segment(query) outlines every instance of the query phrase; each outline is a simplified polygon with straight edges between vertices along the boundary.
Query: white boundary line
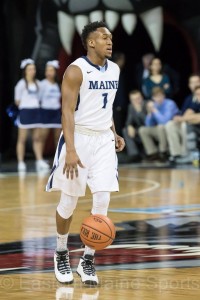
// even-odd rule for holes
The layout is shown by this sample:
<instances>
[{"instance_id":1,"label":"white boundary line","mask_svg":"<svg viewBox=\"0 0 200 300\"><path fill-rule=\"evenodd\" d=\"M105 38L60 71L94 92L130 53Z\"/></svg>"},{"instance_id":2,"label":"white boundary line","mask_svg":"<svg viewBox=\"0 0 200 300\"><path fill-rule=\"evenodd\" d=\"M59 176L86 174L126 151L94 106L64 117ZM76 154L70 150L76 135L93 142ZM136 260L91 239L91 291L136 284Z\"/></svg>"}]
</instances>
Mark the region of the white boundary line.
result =
<instances>
[{"instance_id":1,"label":"white boundary line","mask_svg":"<svg viewBox=\"0 0 200 300\"><path fill-rule=\"evenodd\" d=\"M6 268L0 269L0 272L11 271L25 269L29 269L29 267L16 267L12 268Z\"/></svg>"},{"instance_id":2,"label":"white boundary line","mask_svg":"<svg viewBox=\"0 0 200 300\"><path fill-rule=\"evenodd\" d=\"M116 200L127 197L139 195L145 193L150 192L160 187L160 183L152 180L139 178L125 177L121 176L123 177L120 177L120 181L140 182L142 182L152 185L148 188L142 189L138 191L128 192L130 193L125 193L118 195L112 196L111 194L111 200L116 199ZM4 208L0 208L0 212L5 212L17 210L26 209L33 209L44 208L53 207L57 205L57 203L53 204L52 203L48 203L46 204L32 205L28 206L10 207ZM79 204L83 204L88 203L91 201L91 197L90 199L85 199L80 201Z\"/></svg>"}]
</instances>

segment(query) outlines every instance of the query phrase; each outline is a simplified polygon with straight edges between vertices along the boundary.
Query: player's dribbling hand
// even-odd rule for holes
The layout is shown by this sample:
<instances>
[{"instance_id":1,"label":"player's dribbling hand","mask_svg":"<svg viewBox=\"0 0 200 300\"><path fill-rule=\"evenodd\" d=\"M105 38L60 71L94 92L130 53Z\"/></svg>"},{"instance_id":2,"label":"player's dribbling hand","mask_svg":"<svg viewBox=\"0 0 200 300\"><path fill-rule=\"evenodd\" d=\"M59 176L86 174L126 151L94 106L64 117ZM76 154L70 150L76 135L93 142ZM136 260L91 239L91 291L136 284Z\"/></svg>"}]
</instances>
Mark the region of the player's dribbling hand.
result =
<instances>
[{"instance_id":1,"label":"player's dribbling hand","mask_svg":"<svg viewBox=\"0 0 200 300\"><path fill-rule=\"evenodd\" d=\"M82 168L84 168L83 164L82 163L75 150L71 151L69 151L66 155L65 164L63 170L63 174L67 173L66 174L66 177L72 179L76 177L78 177L78 166Z\"/></svg>"},{"instance_id":2,"label":"player's dribbling hand","mask_svg":"<svg viewBox=\"0 0 200 300\"><path fill-rule=\"evenodd\" d=\"M115 142L116 152L120 152L124 149L125 145L125 141L124 140L121 136L117 135L115 135Z\"/></svg>"}]
</instances>

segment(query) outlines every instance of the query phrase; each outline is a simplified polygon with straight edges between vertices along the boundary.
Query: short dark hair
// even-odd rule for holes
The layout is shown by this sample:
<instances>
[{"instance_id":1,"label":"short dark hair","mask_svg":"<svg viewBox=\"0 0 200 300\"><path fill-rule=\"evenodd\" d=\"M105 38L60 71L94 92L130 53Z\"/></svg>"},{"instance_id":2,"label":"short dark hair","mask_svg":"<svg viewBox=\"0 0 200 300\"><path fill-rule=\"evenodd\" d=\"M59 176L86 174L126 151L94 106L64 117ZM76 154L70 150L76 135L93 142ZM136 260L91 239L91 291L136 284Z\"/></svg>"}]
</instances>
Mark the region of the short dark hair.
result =
<instances>
[{"instance_id":1,"label":"short dark hair","mask_svg":"<svg viewBox=\"0 0 200 300\"><path fill-rule=\"evenodd\" d=\"M98 28L105 27L109 29L107 25L104 21L97 21L90 23L84 26L83 30L82 31L81 37L82 43L85 49L87 50L87 39L89 35L91 32L95 32Z\"/></svg>"}]
</instances>

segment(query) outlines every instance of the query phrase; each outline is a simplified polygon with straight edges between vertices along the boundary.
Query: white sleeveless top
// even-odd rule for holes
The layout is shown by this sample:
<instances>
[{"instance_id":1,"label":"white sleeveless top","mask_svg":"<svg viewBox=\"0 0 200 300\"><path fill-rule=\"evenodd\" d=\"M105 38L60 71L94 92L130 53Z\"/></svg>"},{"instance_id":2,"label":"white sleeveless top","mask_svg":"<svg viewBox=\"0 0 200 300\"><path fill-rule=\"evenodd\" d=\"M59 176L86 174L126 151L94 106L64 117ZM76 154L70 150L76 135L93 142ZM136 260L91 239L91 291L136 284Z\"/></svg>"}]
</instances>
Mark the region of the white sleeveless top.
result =
<instances>
[{"instance_id":1,"label":"white sleeveless top","mask_svg":"<svg viewBox=\"0 0 200 300\"><path fill-rule=\"evenodd\" d=\"M77 105L75 113L75 125L81 126L93 130L108 130L112 126L113 104L118 86L119 78L119 73L120 73L118 65L108 59L104 67L100 67L96 65L89 61L88 57L81 57L74 61L71 65L76 65L81 69L82 73L83 79L82 83L80 87L79 97L77 101Z\"/></svg>"},{"instance_id":2,"label":"white sleeveless top","mask_svg":"<svg viewBox=\"0 0 200 300\"><path fill-rule=\"evenodd\" d=\"M33 109L38 108L40 107L39 98L39 91L40 83L37 79L37 87L35 83L29 83L27 88L26 86L26 83L24 79L20 79L22 80L19 80L15 87L15 93L14 98L15 96L15 102L20 101L19 104L19 109Z\"/></svg>"},{"instance_id":3,"label":"white sleeveless top","mask_svg":"<svg viewBox=\"0 0 200 300\"><path fill-rule=\"evenodd\" d=\"M60 100L61 96L61 94L59 86L57 83L52 83L46 79L45 79L41 81L40 88L40 95L41 107L45 109L49 109L54 110L59 109L61 106Z\"/></svg>"}]
</instances>

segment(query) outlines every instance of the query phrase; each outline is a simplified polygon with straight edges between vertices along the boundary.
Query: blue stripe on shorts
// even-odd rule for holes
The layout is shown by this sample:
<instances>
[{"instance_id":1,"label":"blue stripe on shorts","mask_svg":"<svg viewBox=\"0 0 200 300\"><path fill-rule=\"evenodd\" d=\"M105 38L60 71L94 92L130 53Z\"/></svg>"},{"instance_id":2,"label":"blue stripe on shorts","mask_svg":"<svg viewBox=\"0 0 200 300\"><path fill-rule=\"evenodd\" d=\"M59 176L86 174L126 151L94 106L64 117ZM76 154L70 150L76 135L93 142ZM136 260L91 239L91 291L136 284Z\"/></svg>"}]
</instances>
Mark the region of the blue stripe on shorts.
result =
<instances>
[{"instance_id":1,"label":"blue stripe on shorts","mask_svg":"<svg viewBox=\"0 0 200 300\"><path fill-rule=\"evenodd\" d=\"M57 148L56 156L54 162L51 172L50 176L50 180L48 184L48 189L51 189L52 188L53 180L53 175L55 174L53 174L55 170L58 166L59 165L58 161L59 163L59 159L61 152L62 148L65 142L64 137L64 135L62 134L59 140L59 142Z\"/></svg>"}]
</instances>

